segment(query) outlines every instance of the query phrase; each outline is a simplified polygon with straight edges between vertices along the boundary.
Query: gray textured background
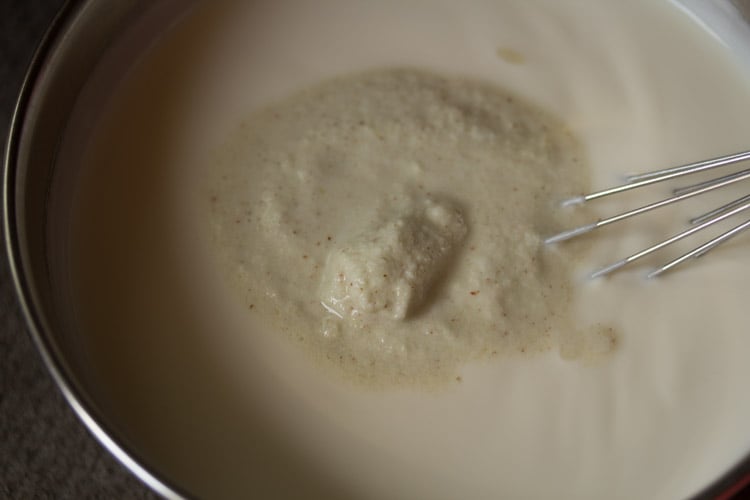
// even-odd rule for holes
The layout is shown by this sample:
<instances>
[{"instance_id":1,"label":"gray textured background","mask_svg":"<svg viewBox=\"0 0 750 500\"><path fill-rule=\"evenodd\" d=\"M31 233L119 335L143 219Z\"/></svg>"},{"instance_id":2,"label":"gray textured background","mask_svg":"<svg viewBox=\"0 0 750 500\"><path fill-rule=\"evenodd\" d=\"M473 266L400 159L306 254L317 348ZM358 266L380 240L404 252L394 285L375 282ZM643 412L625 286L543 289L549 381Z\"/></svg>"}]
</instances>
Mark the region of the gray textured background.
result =
<instances>
[{"instance_id":1,"label":"gray textured background","mask_svg":"<svg viewBox=\"0 0 750 500\"><path fill-rule=\"evenodd\" d=\"M0 253L0 499L91 499L151 499L157 497L132 476L95 441L69 408L50 378L25 329L12 288L4 248ZM17 91L35 46L64 0L0 0L0 130L4 144Z\"/></svg>"}]
</instances>

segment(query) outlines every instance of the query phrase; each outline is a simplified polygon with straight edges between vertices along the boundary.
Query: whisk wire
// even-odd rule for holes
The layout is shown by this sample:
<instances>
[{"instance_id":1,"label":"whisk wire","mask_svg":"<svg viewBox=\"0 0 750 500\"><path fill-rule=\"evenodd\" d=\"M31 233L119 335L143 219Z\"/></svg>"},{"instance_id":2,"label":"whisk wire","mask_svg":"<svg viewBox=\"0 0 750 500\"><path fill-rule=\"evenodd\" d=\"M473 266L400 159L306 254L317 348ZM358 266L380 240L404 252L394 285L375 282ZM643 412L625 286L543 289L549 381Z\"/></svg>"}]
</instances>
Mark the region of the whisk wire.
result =
<instances>
[{"instance_id":1,"label":"whisk wire","mask_svg":"<svg viewBox=\"0 0 750 500\"><path fill-rule=\"evenodd\" d=\"M591 274L591 278L595 278L604 276L626 265L687 237L707 227L737 214L750 208L750 201L738 207L705 220L705 221L679 233L648 248L638 252L596 271ZM655 276L667 270L662 267L652 272L651 275Z\"/></svg>"},{"instance_id":2,"label":"whisk wire","mask_svg":"<svg viewBox=\"0 0 750 500\"><path fill-rule=\"evenodd\" d=\"M626 176L626 181L629 183L666 175L671 174L682 173L685 175L728 165L744 161L750 159L750 151L746 151L733 154L674 167L637 174L633 174Z\"/></svg>"},{"instance_id":3,"label":"whisk wire","mask_svg":"<svg viewBox=\"0 0 750 500\"><path fill-rule=\"evenodd\" d=\"M580 204L600 198L665 181L688 175L713 169L733 164L742 161L750 159L750 151L743 152L675 167L637 174L633 174L626 177L626 183L621 185L612 187L596 192L567 199L562 202L562 206L568 206Z\"/></svg>"},{"instance_id":4,"label":"whisk wire","mask_svg":"<svg viewBox=\"0 0 750 500\"><path fill-rule=\"evenodd\" d=\"M709 241L695 249L681 256L650 272L647 276L649 279L655 277L692 258L697 258L704 255L721 244L736 236L750 227L750 219L745 222Z\"/></svg>"},{"instance_id":5,"label":"whisk wire","mask_svg":"<svg viewBox=\"0 0 750 500\"><path fill-rule=\"evenodd\" d=\"M714 179L675 189L671 192L675 195L679 195L698 190L707 187L723 183L724 181L734 179L743 180L745 175L746 174L750 173L750 168L742 171Z\"/></svg>"},{"instance_id":6,"label":"whisk wire","mask_svg":"<svg viewBox=\"0 0 750 500\"><path fill-rule=\"evenodd\" d=\"M750 200L750 194L742 197L718 208L713 210L694 218L689 221L691 225L699 224L720 214L741 205L745 202Z\"/></svg>"},{"instance_id":7,"label":"whisk wire","mask_svg":"<svg viewBox=\"0 0 750 500\"><path fill-rule=\"evenodd\" d=\"M739 176L729 176L720 182L715 183L677 195L672 196L622 213L614 216L599 220L594 223L568 230L547 238L544 240L546 244L557 243L588 232L601 227L638 215L696 196L750 178L750 168Z\"/></svg>"}]
</instances>

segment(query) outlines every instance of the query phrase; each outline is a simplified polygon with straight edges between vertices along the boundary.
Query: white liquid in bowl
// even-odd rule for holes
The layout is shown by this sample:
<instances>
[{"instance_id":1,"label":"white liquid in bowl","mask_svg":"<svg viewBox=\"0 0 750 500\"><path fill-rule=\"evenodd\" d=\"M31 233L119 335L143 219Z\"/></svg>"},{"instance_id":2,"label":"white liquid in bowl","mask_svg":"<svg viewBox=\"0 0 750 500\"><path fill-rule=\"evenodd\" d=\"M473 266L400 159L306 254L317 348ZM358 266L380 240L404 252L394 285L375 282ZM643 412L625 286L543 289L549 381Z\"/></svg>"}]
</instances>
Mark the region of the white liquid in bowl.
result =
<instances>
[{"instance_id":1,"label":"white liquid in bowl","mask_svg":"<svg viewBox=\"0 0 750 500\"><path fill-rule=\"evenodd\" d=\"M600 283L581 283L576 298L581 322L614 324L621 340L612 358L593 366L562 360L557 353L469 364L460 372L463 382L429 394L413 389L370 391L348 385L313 366L299 348L253 321L221 277L201 231L200 174L212 152L248 112L304 86L335 75L384 66L414 66L496 82L561 117L585 143L597 188L616 183L621 173L673 165L748 148L750 84L726 46L669 3L601 1L410 1L354 2L327 0L319 2L216 2L201 6L162 37L120 86L98 124L86 153L74 247L81 285L80 311L95 372L101 381L101 400L127 439L173 480L202 497L354 496L364 498L675 498L689 496L724 472L750 449L750 402L746 396L750 347L745 304L750 288L750 264L746 236L663 280L646 283L640 266ZM610 262L677 230L682 221L713 206L717 198L687 204L599 233L586 269ZM602 213L612 213L666 193L657 190L601 203Z\"/></svg>"}]
</instances>

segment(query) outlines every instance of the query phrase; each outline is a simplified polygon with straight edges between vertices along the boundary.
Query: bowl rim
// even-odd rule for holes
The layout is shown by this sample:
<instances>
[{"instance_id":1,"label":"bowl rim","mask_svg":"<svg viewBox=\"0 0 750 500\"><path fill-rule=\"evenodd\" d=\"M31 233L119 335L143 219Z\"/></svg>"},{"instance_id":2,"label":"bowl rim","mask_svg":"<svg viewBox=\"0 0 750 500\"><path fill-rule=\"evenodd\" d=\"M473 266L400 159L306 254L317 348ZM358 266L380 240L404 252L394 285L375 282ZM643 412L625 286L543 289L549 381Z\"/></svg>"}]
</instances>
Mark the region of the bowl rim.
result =
<instances>
[{"instance_id":1,"label":"bowl rim","mask_svg":"<svg viewBox=\"0 0 750 500\"><path fill-rule=\"evenodd\" d=\"M29 109L40 81L45 77L44 72L53 53L90 0L65 0L45 31L32 56L19 89L11 117L3 159L2 187L3 231L5 251L13 286L28 333L42 359L44 365L65 400L78 418L99 443L127 469L151 490L165 498L183 499L191 496L155 472L156 467L152 467L119 437L100 412L91 404L89 398L58 353L41 304L36 293L36 284L29 278L30 274L25 266L19 225L23 223L17 209L18 204L24 193L18 191L17 179L26 167L20 163L19 151L26 126L34 126L33 120L29 120Z\"/></svg>"}]
</instances>

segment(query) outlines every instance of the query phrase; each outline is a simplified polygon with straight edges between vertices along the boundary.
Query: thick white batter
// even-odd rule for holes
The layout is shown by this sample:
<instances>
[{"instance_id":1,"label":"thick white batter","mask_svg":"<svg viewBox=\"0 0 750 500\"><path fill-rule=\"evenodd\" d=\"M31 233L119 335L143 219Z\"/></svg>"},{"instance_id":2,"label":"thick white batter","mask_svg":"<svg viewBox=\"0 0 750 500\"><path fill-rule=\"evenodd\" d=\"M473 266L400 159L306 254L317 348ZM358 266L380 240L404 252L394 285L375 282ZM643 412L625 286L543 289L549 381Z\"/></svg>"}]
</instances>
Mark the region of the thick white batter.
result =
<instances>
[{"instance_id":1,"label":"thick white batter","mask_svg":"<svg viewBox=\"0 0 750 500\"><path fill-rule=\"evenodd\" d=\"M326 0L317 2L210 2L164 37L122 85L97 130L86 156L77 232L82 312L103 400L127 437L176 481L204 497L315 495L370 498L680 498L696 492L750 450L750 404L746 388L750 373L746 307L750 278L745 237L661 281L645 283L641 266L600 283L580 283L574 302L581 322L613 324L620 335L618 349L608 361L592 366L563 360L558 353L468 365L460 372L463 382L436 393L408 389L376 392L353 388L315 366L297 348L269 333L270 325L254 322L223 280L203 235L201 167L248 112L330 76L384 66L413 66L495 82L565 120L583 143L594 171L594 188L613 184L623 172L661 167L746 149L749 126L750 84L726 48L676 7L651 1L482 1L362 1ZM709 199L599 232L583 270L607 263L675 230L678 222L713 204ZM659 189L601 203L597 208L606 214L665 193Z\"/></svg>"}]
</instances>

